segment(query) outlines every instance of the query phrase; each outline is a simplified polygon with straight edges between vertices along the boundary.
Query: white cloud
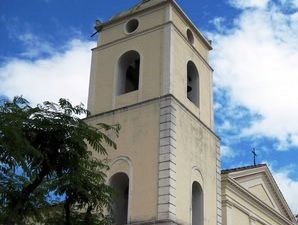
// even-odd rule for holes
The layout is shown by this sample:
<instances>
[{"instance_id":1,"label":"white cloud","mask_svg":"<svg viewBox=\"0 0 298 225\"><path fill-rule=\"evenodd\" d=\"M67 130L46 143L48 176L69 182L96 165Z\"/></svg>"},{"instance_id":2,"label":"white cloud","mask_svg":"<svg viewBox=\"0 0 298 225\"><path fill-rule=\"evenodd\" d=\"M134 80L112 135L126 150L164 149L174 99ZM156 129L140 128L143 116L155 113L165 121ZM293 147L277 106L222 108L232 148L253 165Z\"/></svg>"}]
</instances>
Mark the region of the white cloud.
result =
<instances>
[{"instance_id":1,"label":"white cloud","mask_svg":"<svg viewBox=\"0 0 298 225\"><path fill-rule=\"evenodd\" d=\"M52 55L56 53L57 53L57 49L54 48L54 46L46 41L41 39L29 32L22 34L16 36L18 40L22 42L25 47L25 51L20 54L21 56L29 58L34 58L41 57L43 54L48 55Z\"/></svg>"},{"instance_id":2,"label":"white cloud","mask_svg":"<svg viewBox=\"0 0 298 225\"><path fill-rule=\"evenodd\" d=\"M269 0L230 0L229 3L233 6L237 8L243 9L250 8L266 8L269 2Z\"/></svg>"},{"instance_id":3,"label":"white cloud","mask_svg":"<svg viewBox=\"0 0 298 225\"><path fill-rule=\"evenodd\" d=\"M33 103L35 104L48 100L57 102L61 97L69 99L74 104L84 103L86 106L88 91L88 86L91 56L90 48L96 44L92 42L85 42L78 40L71 40L65 47L63 52L56 51L56 52L51 49L51 56L35 60L14 58L1 65L0 70L0 94L5 95L11 98L17 95L22 95ZM25 38L31 39L35 37L26 36ZM37 56L41 52L36 52Z\"/></svg>"},{"instance_id":4,"label":"white cloud","mask_svg":"<svg viewBox=\"0 0 298 225\"><path fill-rule=\"evenodd\" d=\"M297 202L298 196L298 181L296 180L291 179L290 174L291 173L296 171L293 171L293 168L287 167L289 168L285 168L278 171L273 171L273 175L280 189L288 203L294 214L297 214L298 212L298 200Z\"/></svg>"},{"instance_id":5,"label":"white cloud","mask_svg":"<svg viewBox=\"0 0 298 225\"><path fill-rule=\"evenodd\" d=\"M230 147L226 146L221 146L221 157L224 158L231 158L235 157L235 153L236 154Z\"/></svg>"},{"instance_id":6,"label":"white cloud","mask_svg":"<svg viewBox=\"0 0 298 225\"><path fill-rule=\"evenodd\" d=\"M295 7L293 8L298 7L298 0L279 0L279 1L283 6L288 7Z\"/></svg>"},{"instance_id":7,"label":"white cloud","mask_svg":"<svg viewBox=\"0 0 298 225\"><path fill-rule=\"evenodd\" d=\"M209 22L214 25L217 30L220 31L224 31L225 27L224 22L225 24L226 19L225 21L225 18L221 17L216 17L210 21Z\"/></svg>"},{"instance_id":8,"label":"white cloud","mask_svg":"<svg viewBox=\"0 0 298 225\"><path fill-rule=\"evenodd\" d=\"M221 132L227 131L233 128L232 127L232 126L229 120L225 120L224 122L217 127L217 130Z\"/></svg>"},{"instance_id":9,"label":"white cloud","mask_svg":"<svg viewBox=\"0 0 298 225\"><path fill-rule=\"evenodd\" d=\"M245 106L253 112L264 117L256 122L249 128L241 133L246 136L251 135L262 135L275 138L279 141L279 149L291 146L298 146L298 91L297 87L298 81L298 17L297 13L292 15L284 14L280 7L272 3L265 9L255 9L243 10L240 16L234 22L234 27L225 31L224 33L219 31L213 34L214 46L214 53L212 57L212 63L215 69L215 83L217 87L227 89L231 95L232 104L239 104Z\"/></svg>"}]
</instances>

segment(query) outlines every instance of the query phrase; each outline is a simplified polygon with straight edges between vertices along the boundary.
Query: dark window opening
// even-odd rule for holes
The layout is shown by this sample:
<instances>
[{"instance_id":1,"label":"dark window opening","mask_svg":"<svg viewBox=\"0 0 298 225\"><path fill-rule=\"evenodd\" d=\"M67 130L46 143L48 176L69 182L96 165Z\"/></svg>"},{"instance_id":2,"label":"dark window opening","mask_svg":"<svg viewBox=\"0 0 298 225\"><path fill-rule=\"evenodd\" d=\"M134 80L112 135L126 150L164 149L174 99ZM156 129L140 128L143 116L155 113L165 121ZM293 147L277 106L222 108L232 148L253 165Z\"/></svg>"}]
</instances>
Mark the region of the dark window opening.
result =
<instances>
[{"instance_id":1,"label":"dark window opening","mask_svg":"<svg viewBox=\"0 0 298 225\"><path fill-rule=\"evenodd\" d=\"M114 191L113 201L112 208L112 214L113 224L117 225L121 225L126 224L128 223L127 218L128 220L128 210L129 190L129 180L128 176L124 173L118 173L114 175L113 175L110 180L110 184Z\"/></svg>"},{"instance_id":2,"label":"dark window opening","mask_svg":"<svg viewBox=\"0 0 298 225\"><path fill-rule=\"evenodd\" d=\"M192 44L194 43L194 37L192 31L189 29L187 29L187 37L188 41Z\"/></svg>"},{"instance_id":3,"label":"dark window opening","mask_svg":"<svg viewBox=\"0 0 298 225\"><path fill-rule=\"evenodd\" d=\"M199 106L199 75L196 67L194 63L190 61L189 61L187 65L187 98L191 101L196 105Z\"/></svg>"},{"instance_id":4,"label":"dark window opening","mask_svg":"<svg viewBox=\"0 0 298 225\"><path fill-rule=\"evenodd\" d=\"M126 77L125 92L129 92L134 91L139 89L139 76L140 60L138 59L136 60L134 60L128 67L126 73Z\"/></svg>"},{"instance_id":5,"label":"dark window opening","mask_svg":"<svg viewBox=\"0 0 298 225\"><path fill-rule=\"evenodd\" d=\"M118 68L117 89L116 93L119 95L138 90L139 88L140 67L140 56L138 52L134 51L129 51L122 55L119 60Z\"/></svg>"},{"instance_id":6,"label":"dark window opening","mask_svg":"<svg viewBox=\"0 0 298 225\"><path fill-rule=\"evenodd\" d=\"M193 182L192 187L192 225L203 225L203 194L202 189L199 183L197 182Z\"/></svg>"}]
</instances>

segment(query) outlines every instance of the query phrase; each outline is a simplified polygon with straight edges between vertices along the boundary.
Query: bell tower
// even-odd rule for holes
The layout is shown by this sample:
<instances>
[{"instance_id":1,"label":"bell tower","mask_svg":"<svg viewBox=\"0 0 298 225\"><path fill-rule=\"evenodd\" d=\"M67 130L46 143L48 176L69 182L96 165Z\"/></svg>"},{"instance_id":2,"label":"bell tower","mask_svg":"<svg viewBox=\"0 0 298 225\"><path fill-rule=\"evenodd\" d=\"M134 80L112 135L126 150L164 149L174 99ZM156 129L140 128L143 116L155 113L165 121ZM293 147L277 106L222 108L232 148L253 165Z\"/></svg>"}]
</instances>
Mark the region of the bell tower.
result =
<instances>
[{"instance_id":1,"label":"bell tower","mask_svg":"<svg viewBox=\"0 0 298 225\"><path fill-rule=\"evenodd\" d=\"M118 149L114 151L109 151L110 169L108 173L109 183L118 191L113 207L114 224L158 224L221 225L221 208L219 146L219 140L213 130L212 69L208 63L208 52L212 49L210 44L194 25L174 0L144 0L130 9L112 17L109 21L96 25L99 32L98 45L92 51L92 59L88 105L91 115L86 121L95 126L100 122L111 124L117 123L121 125L120 137L116 140Z\"/></svg>"}]
</instances>

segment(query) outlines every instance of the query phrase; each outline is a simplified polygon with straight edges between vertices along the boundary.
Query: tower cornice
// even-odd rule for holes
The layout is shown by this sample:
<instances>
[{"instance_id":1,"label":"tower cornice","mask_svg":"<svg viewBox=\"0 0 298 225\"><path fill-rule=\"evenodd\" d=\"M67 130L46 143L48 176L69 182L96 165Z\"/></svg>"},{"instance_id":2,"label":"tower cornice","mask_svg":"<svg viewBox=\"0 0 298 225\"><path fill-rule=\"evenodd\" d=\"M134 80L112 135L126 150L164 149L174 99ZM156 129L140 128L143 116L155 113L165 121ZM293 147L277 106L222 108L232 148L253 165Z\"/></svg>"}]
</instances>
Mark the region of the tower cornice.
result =
<instances>
[{"instance_id":1,"label":"tower cornice","mask_svg":"<svg viewBox=\"0 0 298 225\"><path fill-rule=\"evenodd\" d=\"M121 13L114 16L109 20L101 24L101 29L103 29L108 26L112 25L127 18L135 16L146 11L147 11L169 4L173 6L177 11L180 15L188 24L193 30L208 50L212 50L212 47L210 42L199 30L196 26L190 19L183 10L177 3L175 0L151 0L147 1L142 1L138 4L124 12ZM155 2L155 4L150 4L146 6L149 2Z\"/></svg>"}]
</instances>

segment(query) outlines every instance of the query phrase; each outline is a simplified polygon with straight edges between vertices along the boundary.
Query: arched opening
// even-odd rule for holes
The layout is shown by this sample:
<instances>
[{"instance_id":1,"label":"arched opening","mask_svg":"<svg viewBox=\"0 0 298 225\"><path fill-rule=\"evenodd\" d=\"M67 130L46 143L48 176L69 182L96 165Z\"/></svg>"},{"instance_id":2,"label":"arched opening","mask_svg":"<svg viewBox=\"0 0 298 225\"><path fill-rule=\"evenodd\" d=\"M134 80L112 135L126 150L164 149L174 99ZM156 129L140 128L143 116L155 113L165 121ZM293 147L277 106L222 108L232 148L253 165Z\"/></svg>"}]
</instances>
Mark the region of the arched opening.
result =
<instances>
[{"instance_id":1,"label":"arched opening","mask_svg":"<svg viewBox=\"0 0 298 225\"><path fill-rule=\"evenodd\" d=\"M203 225L204 216L203 211L204 213L203 204L203 191L200 184L196 181L192 183L192 225Z\"/></svg>"},{"instance_id":2,"label":"arched opening","mask_svg":"<svg viewBox=\"0 0 298 225\"><path fill-rule=\"evenodd\" d=\"M117 225L121 225L126 224L128 223L127 218L128 220L128 210L129 190L129 180L128 176L124 173L117 173L111 177L110 182L111 187L114 189L114 194L113 198L112 211L113 224Z\"/></svg>"},{"instance_id":3,"label":"arched opening","mask_svg":"<svg viewBox=\"0 0 298 225\"><path fill-rule=\"evenodd\" d=\"M193 182L192 187L192 225L203 225L203 192L201 186L198 182Z\"/></svg>"},{"instance_id":4,"label":"arched opening","mask_svg":"<svg viewBox=\"0 0 298 225\"><path fill-rule=\"evenodd\" d=\"M199 106L199 74L197 69L195 65L192 61L189 61L187 65L187 98L191 101L196 105Z\"/></svg>"},{"instance_id":5,"label":"arched opening","mask_svg":"<svg viewBox=\"0 0 298 225\"><path fill-rule=\"evenodd\" d=\"M188 41L192 44L194 43L194 37L192 31L189 29L187 29L187 37Z\"/></svg>"},{"instance_id":6,"label":"arched opening","mask_svg":"<svg viewBox=\"0 0 298 225\"><path fill-rule=\"evenodd\" d=\"M140 63L140 56L138 52L134 51L129 51L122 55L119 60L118 69L118 74L117 91L117 95L119 95L138 90L139 88Z\"/></svg>"}]
</instances>

